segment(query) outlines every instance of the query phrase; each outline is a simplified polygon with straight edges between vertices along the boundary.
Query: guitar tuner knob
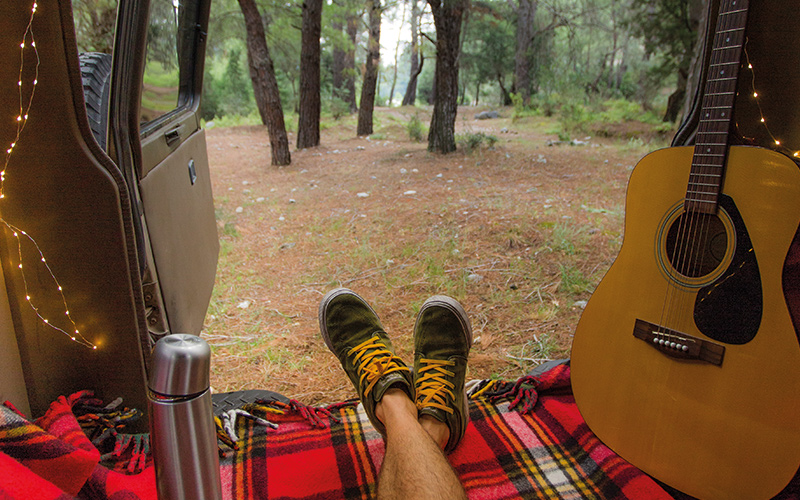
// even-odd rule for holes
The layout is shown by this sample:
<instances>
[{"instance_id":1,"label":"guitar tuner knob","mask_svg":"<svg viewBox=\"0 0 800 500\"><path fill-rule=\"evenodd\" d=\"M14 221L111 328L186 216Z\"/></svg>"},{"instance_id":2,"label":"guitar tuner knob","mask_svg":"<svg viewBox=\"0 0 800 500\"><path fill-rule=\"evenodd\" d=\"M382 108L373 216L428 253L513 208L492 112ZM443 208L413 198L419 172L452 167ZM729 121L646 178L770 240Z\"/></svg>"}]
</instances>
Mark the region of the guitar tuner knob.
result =
<instances>
[{"instance_id":1,"label":"guitar tuner knob","mask_svg":"<svg viewBox=\"0 0 800 500\"><path fill-rule=\"evenodd\" d=\"M670 342L669 347L674 349L675 348L677 344L674 342Z\"/></svg>"},{"instance_id":2,"label":"guitar tuner knob","mask_svg":"<svg viewBox=\"0 0 800 500\"><path fill-rule=\"evenodd\" d=\"M682 345L681 349L685 352L689 350L689 346L687 345Z\"/></svg>"}]
</instances>

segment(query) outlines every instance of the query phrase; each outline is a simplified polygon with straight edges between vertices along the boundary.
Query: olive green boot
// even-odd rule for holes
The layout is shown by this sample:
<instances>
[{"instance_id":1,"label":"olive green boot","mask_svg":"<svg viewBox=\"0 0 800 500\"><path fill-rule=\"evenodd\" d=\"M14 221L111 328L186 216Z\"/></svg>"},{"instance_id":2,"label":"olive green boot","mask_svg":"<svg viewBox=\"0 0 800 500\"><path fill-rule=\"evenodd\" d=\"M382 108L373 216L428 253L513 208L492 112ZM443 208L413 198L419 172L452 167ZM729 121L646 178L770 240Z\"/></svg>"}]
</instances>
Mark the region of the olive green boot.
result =
<instances>
[{"instance_id":1,"label":"olive green boot","mask_svg":"<svg viewBox=\"0 0 800 500\"><path fill-rule=\"evenodd\" d=\"M392 346L376 313L366 301L351 290L340 288L328 292L322 300L319 307L319 320L321 334L328 348L336 355L354 386L372 424L380 433L385 435L385 426L375 417L375 407L389 388L394 387L404 390L412 401L414 400L413 382L410 370L404 362L393 353Z\"/></svg>"},{"instance_id":2,"label":"olive green boot","mask_svg":"<svg viewBox=\"0 0 800 500\"><path fill-rule=\"evenodd\" d=\"M446 296L434 296L425 301L420 309L414 329L415 356L414 369L416 396L416 403L420 416L429 415L447 424L451 435L445 447L445 452L452 451L459 443L465 432L468 416L465 382L468 355L472 342L472 333L469 319L463 308L456 300Z\"/></svg>"}]
</instances>

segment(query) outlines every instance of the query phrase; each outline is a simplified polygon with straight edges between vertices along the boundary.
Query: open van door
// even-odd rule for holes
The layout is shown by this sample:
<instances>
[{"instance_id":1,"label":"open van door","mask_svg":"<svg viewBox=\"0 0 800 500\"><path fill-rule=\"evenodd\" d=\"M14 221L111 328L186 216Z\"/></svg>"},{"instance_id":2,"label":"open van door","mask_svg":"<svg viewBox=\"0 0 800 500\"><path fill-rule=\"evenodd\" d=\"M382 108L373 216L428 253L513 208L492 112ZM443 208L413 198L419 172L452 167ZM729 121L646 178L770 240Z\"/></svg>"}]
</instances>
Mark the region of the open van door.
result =
<instances>
[{"instance_id":1,"label":"open van door","mask_svg":"<svg viewBox=\"0 0 800 500\"><path fill-rule=\"evenodd\" d=\"M120 4L111 83L109 122L110 150L136 192L142 268L145 305L150 339L153 343L166 333L200 333L214 283L219 248L206 149L205 131L201 128L199 111L210 0L160 0L142 1L122 0Z\"/></svg>"},{"instance_id":2,"label":"open van door","mask_svg":"<svg viewBox=\"0 0 800 500\"><path fill-rule=\"evenodd\" d=\"M6 9L0 19L0 136L5 154L5 168L0 176L0 257L8 300L0 293L0 395L37 417L59 396L90 388L104 401L122 397L127 406L145 410L147 365L154 341L167 333L199 333L207 309L216 270L218 246L204 137L198 116L209 0L119 0L113 54L79 55L70 0L55 0L38 5L32 0L23 0Z\"/></svg>"}]
</instances>

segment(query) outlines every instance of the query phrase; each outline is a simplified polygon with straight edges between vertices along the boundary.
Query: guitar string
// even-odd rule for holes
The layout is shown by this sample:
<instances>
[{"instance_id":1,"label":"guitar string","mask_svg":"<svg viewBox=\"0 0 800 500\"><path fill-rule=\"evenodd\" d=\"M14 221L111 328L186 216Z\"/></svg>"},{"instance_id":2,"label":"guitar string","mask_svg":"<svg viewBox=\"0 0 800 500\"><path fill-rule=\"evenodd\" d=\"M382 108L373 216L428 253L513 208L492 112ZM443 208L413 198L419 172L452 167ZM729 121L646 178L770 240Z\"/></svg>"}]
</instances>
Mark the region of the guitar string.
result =
<instances>
[{"instance_id":1,"label":"guitar string","mask_svg":"<svg viewBox=\"0 0 800 500\"><path fill-rule=\"evenodd\" d=\"M720 171L715 195L715 213L693 212L688 239L692 249L692 254L686 267L687 274L701 278L704 276L706 260L709 250L707 246L711 224L718 217L719 205L719 197L721 193L722 173L727 157L728 140L724 144L714 138L714 134L724 133L727 138L730 132L731 116L735 96L735 92L720 92L727 89L726 84L733 83L735 89L739 67L741 63L741 49L743 41L743 27L746 20L746 11L727 12L720 19L717 36L722 38L724 32L725 41L716 40L714 45L720 49L713 56L718 66L723 68L710 83L712 105L714 100L723 101L724 108L728 113L727 130L717 130L710 126L705 126L703 131L706 144L714 144L711 148L714 154L721 154L719 165L715 167ZM678 305L680 316L687 323L692 321L694 301L696 294L684 294L685 299ZM725 77L731 80L720 80L717 76L722 77L727 66L730 66L729 74ZM733 1L730 6L734 6L737 2Z\"/></svg>"},{"instance_id":2,"label":"guitar string","mask_svg":"<svg viewBox=\"0 0 800 500\"><path fill-rule=\"evenodd\" d=\"M717 214L707 214L697 209L698 201L705 196L705 190L699 188L687 193L687 198L683 210L676 221L678 225L671 262L678 274L687 277L698 277L703 271L706 264L707 249L710 226ZM742 32L746 18L747 0L738 0L745 5L737 10L729 10L736 4L736 0L721 6L715 33L715 38L709 67L726 66L735 63L730 75L726 77L735 82L741 59L741 49L744 39L743 34L725 35L729 37L724 45L719 43L723 33ZM687 330L685 325L675 323L677 317L689 322L692 318L693 294L684 293L681 285L670 280L664 303L658 332L664 335L667 331L666 325L674 325L680 330ZM733 102L733 95L719 93L723 79L713 78L707 81L703 105L700 112L712 114L709 109L718 107L716 100L731 101L721 108L731 110ZM724 155L729 145L709 140L710 135L721 132L717 130L710 130L709 122L701 120L698 136L703 137L703 142L696 144L693 167L698 160L698 156L706 156L697 148L708 145L714 145L707 153L720 154L715 151L721 146L725 147ZM696 171L694 167L690 175L695 177L695 183L699 174L708 175L708 165L713 165L712 161L705 161ZM731 49L740 51L732 61L723 60L722 53ZM715 195L718 207L721 189L716 193L706 193ZM729 111L727 135L729 131L731 115ZM717 182L722 182L721 173ZM725 156L722 164L718 168L724 166ZM729 43L733 37L733 43Z\"/></svg>"}]
</instances>

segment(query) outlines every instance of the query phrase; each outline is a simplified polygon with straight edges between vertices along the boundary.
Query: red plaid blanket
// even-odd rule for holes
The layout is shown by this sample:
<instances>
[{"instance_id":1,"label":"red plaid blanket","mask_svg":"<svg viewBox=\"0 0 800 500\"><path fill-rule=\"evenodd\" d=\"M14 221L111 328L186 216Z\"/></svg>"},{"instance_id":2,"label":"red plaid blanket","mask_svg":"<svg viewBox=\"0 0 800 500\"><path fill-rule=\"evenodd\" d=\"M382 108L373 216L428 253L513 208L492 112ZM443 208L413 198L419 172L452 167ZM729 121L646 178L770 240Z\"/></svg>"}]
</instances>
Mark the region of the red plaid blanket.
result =
<instances>
[{"instance_id":1,"label":"red plaid blanket","mask_svg":"<svg viewBox=\"0 0 800 500\"><path fill-rule=\"evenodd\" d=\"M597 440L580 417L569 389L569 367L563 365L547 372L539 382L524 379L518 384L494 384L483 389L470 403L470 421L461 444L449 457L471 499L552 498L572 499L593 498L668 499L672 498L650 478L617 456ZM277 430L267 430L242 419L239 426L240 450L222 462L224 488L228 499L307 498L333 498L366 499L375 497L378 472L384 456L384 442L360 408L344 406L330 411L340 422L332 421L330 426L312 426L298 413L272 418L281 425ZM537 404L535 386L543 393Z\"/></svg>"},{"instance_id":2,"label":"red plaid blanket","mask_svg":"<svg viewBox=\"0 0 800 500\"><path fill-rule=\"evenodd\" d=\"M479 385L470 404L470 421L462 443L449 457L471 499L556 498L670 499L669 495L650 478L614 454L589 431L577 410L569 388L569 366L562 365L535 379L526 376L515 384L498 382ZM239 419L236 431L240 439L237 451L228 451L220 464L225 499L309 498L371 498L375 494L377 477L384 454L384 443L361 410L352 404L335 405L325 410L308 408L295 403L283 416L267 411L263 415L280 426L270 430L247 419ZM143 500L156 498L154 472L150 459L145 461L146 447L130 446L134 439L118 439L115 451L102 456L84 435L72 410L88 398L85 392L67 398L59 398L44 417L32 424L6 406L0 407L0 496L3 500L108 499ZM788 487L781 499L799 499L797 481ZM135 474L120 473L141 470Z\"/></svg>"}]
</instances>

